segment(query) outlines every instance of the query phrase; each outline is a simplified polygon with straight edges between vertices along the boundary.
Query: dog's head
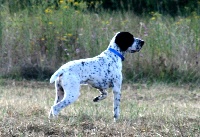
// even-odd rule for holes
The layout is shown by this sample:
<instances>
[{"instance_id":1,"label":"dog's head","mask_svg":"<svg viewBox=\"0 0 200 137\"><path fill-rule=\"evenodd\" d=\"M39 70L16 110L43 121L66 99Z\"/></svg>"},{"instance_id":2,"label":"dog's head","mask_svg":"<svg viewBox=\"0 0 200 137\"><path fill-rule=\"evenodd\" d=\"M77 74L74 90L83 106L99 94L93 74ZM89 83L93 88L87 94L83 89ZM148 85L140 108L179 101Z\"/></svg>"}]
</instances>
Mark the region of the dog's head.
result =
<instances>
[{"instance_id":1,"label":"dog's head","mask_svg":"<svg viewBox=\"0 0 200 137\"><path fill-rule=\"evenodd\" d=\"M134 37L131 33L127 32L119 32L118 34L117 32L115 39L115 43L117 44L121 51L126 51L131 53L138 52L139 52L143 45L144 45L144 41L138 38L134 38Z\"/></svg>"}]
</instances>

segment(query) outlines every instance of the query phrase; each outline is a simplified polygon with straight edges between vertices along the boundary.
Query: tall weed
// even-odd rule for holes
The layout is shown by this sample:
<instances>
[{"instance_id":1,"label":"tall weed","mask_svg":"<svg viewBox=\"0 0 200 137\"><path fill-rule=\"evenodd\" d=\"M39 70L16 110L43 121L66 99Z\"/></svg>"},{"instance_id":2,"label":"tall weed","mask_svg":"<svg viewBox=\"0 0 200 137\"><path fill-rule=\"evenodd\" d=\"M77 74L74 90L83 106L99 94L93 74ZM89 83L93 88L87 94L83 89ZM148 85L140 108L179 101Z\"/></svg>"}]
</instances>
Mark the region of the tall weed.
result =
<instances>
[{"instance_id":1,"label":"tall weed","mask_svg":"<svg viewBox=\"0 0 200 137\"><path fill-rule=\"evenodd\" d=\"M11 74L11 75L20 76L30 75L33 74L26 69L31 67L31 66L40 72L50 71L46 74L50 74L62 64L74 59L92 57L97 55L107 48L110 40L117 31L128 31L134 34L135 37L140 37L145 40L145 45L140 53L130 54L126 54L126 59L123 66L124 80L132 82L135 81L152 81L159 80L169 82L175 82L180 83L185 82L200 83L200 77L199 70L200 50L199 45L200 41L199 37L200 33L200 23L199 25L200 18L195 12L186 18L165 16L156 12L152 12L150 16L139 17L130 12L109 12L103 11L96 13L88 12L85 2L79 2L69 1L66 3L60 0L58 9L52 6L40 6L38 5L32 6L31 10L27 9L11 14L8 7L4 6L1 9L0 31L1 43L0 62L1 76ZM37 76L37 80L41 77Z\"/></svg>"}]
</instances>

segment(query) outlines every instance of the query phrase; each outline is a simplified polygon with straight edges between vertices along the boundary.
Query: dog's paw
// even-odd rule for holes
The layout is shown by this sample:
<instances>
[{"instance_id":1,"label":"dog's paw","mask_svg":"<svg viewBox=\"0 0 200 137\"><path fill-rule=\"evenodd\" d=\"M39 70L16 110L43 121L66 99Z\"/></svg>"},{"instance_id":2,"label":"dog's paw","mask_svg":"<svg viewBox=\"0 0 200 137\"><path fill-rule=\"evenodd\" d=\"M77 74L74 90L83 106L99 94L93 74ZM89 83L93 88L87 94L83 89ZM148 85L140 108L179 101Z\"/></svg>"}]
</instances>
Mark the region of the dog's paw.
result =
<instances>
[{"instance_id":1,"label":"dog's paw","mask_svg":"<svg viewBox=\"0 0 200 137\"><path fill-rule=\"evenodd\" d=\"M114 122L117 122L119 119L119 117L115 117L114 115Z\"/></svg>"},{"instance_id":2,"label":"dog's paw","mask_svg":"<svg viewBox=\"0 0 200 137\"><path fill-rule=\"evenodd\" d=\"M51 119L54 117L52 111L52 110L51 108L49 114L48 118Z\"/></svg>"},{"instance_id":3,"label":"dog's paw","mask_svg":"<svg viewBox=\"0 0 200 137\"><path fill-rule=\"evenodd\" d=\"M100 96L98 96L94 98L93 101L94 102L98 102L100 100L99 97Z\"/></svg>"},{"instance_id":4,"label":"dog's paw","mask_svg":"<svg viewBox=\"0 0 200 137\"><path fill-rule=\"evenodd\" d=\"M55 112L55 108L54 110L53 105L50 110L48 118L50 119L55 118L57 117L58 113L56 110Z\"/></svg>"},{"instance_id":5,"label":"dog's paw","mask_svg":"<svg viewBox=\"0 0 200 137\"><path fill-rule=\"evenodd\" d=\"M101 94L101 95L94 98L93 101L93 102L97 102L106 98L107 97L107 93L103 94Z\"/></svg>"}]
</instances>

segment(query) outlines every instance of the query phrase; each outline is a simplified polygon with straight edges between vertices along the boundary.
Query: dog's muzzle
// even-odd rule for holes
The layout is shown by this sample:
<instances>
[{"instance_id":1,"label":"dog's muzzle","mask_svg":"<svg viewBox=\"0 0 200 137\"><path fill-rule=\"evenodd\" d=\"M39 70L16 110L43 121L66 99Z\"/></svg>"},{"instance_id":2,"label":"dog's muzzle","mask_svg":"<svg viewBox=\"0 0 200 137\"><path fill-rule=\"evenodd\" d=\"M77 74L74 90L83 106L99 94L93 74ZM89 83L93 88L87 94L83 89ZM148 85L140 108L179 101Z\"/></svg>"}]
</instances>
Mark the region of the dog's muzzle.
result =
<instances>
[{"instance_id":1,"label":"dog's muzzle","mask_svg":"<svg viewBox=\"0 0 200 137\"><path fill-rule=\"evenodd\" d=\"M140 51L144 44L144 41L138 38L135 38L134 42L136 42L136 45L135 50L131 50L131 53L138 52Z\"/></svg>"}]
</instances>

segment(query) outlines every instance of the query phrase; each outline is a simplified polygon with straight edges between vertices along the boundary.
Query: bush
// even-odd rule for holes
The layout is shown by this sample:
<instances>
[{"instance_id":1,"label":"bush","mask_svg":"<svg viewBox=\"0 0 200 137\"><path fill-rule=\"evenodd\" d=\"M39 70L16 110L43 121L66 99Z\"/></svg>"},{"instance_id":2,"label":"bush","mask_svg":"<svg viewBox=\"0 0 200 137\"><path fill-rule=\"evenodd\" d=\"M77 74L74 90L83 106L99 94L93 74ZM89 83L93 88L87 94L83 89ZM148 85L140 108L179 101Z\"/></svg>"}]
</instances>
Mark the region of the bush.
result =
<instances>
[{"instance_id":1,"label":"bush","mask_svg":"<svg viewBox=\"0 0 200 137\"><path fill-rule=\"evenodd\" d=\"M199 63L200 57L199 55L200 51L199 45L200 41L199 37L200 33L200 23L199 25L200 17L197 12L190 13L190 16L184 17L173 17L164 15L157 12L153 12L148 16L139 17L131 12L110 12L102 11L97 14L96 13L87 11L86 3L82 2L75 2L71 0L66 3L63 1L59 1L59 7L57 8L50 6L44 7L41 5L33 7L31 12L27 9L11 14L6 6L1 8L0 33L1 31L0 60L0 69L1 75L6 75L10 73L27 78L40 78L40 76L45 77L50 74L50 70L55 70L59 68L59 66L71 60L96 56L106 49L110 40L117 31L128 31L134 34L135 37L140 37L145 40L145 45L140 53L132 54L127 54L123 68L124 80L133 82L134 81L145 81L163 80L169 82L189 82L198 83L200 75L198 70L200 69Z\"/></svg>"},{"instance_id":2,"label":"bush","mask_svg":"<svg viewBox=\"0 0 200 137\"><path fill-rule=\"evenodd\" d=\"M41 66L37 66L39 65L34 66L31 64L27 64L20 67L20 76L25 79L28 80L33 80L31 79L40 80L49 80L49 79L54 72L53 70L47 67L42 68Z\"/></svg>"},{"instance_id":3,"label":"bush","mask_svg":"<svg viewBox=\"0 0 200 137\"><path fill-rule=\"evenodd\" d=\"M53 6L57 10L60 6L60 2L67 3L73 3L77 2L80 3L84 3L84 1L87 5L87 9L98 11L101 9L108 10L117 11L115 10L122 11L132 11L137 14L148 14L151 12L158 12L162 14L166 14L174 16L177 15L187 15L191 13L192 12L196 12L200 14L199 8L199 4L198 0L157 0L159 1L151 0L94 0L49 0L45 1L41 0L18 0L12 1L14 0L5 1L7 0L2 0L1 4L7 4L9 7L10 12L12 13L16 12L20 10L27 9L32 10L32 7L40 5L44 8L51 7Z\"/></svg>"}]
</instances>

